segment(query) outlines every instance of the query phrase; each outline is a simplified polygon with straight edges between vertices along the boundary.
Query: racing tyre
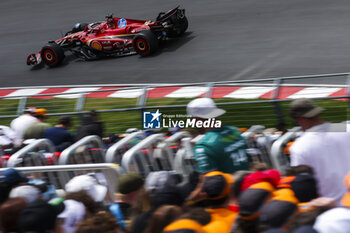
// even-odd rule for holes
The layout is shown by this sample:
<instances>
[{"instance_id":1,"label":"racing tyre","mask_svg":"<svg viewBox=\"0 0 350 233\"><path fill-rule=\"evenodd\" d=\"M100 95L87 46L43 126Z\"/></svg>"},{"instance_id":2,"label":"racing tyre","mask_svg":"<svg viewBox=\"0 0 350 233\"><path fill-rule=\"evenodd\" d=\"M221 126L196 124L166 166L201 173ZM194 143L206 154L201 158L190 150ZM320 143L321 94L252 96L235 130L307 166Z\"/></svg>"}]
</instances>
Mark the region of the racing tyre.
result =
<instances>
[{"instance_id":1,"label":"racing tyre","mask_svg":"<svg viewBox=\"0 0 350 233\"><path fill-rule=\"evenodd\" d=\"M158 48L158 44L159 42L155 34L150 31L143 31L141 32L133 38L133 42L132 40L134 50L141 56L146 57L144 56L148 56L155 52Z\"/></svg>"},{"instance_id":2,"label":"racing tyre","mask_svg":"<svg viewBox=\"0 0 350 233\"><path fill-rule=\"evenodd\" d=\"M55 67L59 65L64 59L65 55L64 54L64 50L58 45L54 43L50 43L42 48L41 53L41 58L44 63L50 67Z\"/></svg>"}]
</instances>

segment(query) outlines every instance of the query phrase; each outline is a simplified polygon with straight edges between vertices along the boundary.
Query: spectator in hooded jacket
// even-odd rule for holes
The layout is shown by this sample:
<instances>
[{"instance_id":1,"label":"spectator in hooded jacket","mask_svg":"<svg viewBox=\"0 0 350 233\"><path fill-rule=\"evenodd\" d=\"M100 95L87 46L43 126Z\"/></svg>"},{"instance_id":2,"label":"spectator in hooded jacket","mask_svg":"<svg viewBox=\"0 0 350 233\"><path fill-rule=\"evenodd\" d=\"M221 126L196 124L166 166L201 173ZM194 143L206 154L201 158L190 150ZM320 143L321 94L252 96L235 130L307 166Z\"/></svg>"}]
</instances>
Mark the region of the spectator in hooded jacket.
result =
<instances>
[{"instance_id":1,"label":"spectator in hooded jacket","mask_svg":"<svg viewBox=\"0 0 350 233\"><path fill-rule=\"evenodd\" d=\"M77 132L77 136L76 134L77 140L78 140L86 136L92 135L96 135L102 137L103 135L103 131L104 131L102 122L98 121L98 115L96 111L95 110L91 110L89 113L85 114L81 117L81 125L78 127Z\"/></svg>"}]
</instances>

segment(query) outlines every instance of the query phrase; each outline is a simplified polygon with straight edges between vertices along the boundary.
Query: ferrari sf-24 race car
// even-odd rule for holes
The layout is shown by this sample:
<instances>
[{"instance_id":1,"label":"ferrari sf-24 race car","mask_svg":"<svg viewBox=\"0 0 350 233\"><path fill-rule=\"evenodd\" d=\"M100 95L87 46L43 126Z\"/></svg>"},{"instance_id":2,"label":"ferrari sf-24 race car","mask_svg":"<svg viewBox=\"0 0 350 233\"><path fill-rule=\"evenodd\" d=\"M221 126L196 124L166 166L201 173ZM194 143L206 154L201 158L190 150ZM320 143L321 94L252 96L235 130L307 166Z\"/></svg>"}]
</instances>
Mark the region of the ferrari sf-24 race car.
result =
<instances>
[{"instance_id":1,"label":"ferrari sf-24 race car","mask_svg":"<svg viewBox=\"0 0 350 233\"><path fill-rule=\"evenodd\" d=\"M188 29L188 21L185 15L185 9L179 9L179 6L166 12L160 12L155 21L147 20L141 20L113 17L113 15L106 16L106 21L87 24L81 23L76 24L71 31L67 32L64 37L57 40L48 42L37 54L30 54L27 59L27 65L45 64L50 67L58 66L65 59L65 51L69 51L78 57L88 60L92 60L104 57L115 56L123 56L137 53L141 56L148 56L157 50L160 42L172 38L181 36Z\"/></svg>"}]
</instances>

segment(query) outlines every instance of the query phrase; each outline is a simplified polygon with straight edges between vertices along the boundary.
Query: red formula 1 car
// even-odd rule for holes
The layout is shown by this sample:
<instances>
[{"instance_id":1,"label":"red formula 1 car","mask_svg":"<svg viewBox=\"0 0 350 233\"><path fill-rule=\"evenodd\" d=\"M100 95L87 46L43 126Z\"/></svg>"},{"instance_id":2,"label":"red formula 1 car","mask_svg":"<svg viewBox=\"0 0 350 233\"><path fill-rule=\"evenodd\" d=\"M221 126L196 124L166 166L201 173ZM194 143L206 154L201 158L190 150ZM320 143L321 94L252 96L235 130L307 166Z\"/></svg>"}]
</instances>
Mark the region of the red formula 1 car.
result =
<instances>
[{"instance_id":1,"label":"red formula 1 car","mask_svg":"<svg viewBox=\"0 0 350 233\"><path fill-rule=\"evenodd\" d=\"M179 9L179 6L165 13L161 11L155 21L147 20L138 20L114 17L110 15L106 17L106 21L102 22L96 22L88 24L76 24L71 31L67 32L65 36L55 41L51 41L36 54L29 55L27 59L27 65L45 64L51 67L57 66L65 59L65 51L69 51L79 57L89 60L97 59L102 57L115 56L123 56L137 53L142 56L148 56L157 50L160 41L175 37L181 36L188 28L188 23L184 9Z\"/></svg>"}]
</instances>

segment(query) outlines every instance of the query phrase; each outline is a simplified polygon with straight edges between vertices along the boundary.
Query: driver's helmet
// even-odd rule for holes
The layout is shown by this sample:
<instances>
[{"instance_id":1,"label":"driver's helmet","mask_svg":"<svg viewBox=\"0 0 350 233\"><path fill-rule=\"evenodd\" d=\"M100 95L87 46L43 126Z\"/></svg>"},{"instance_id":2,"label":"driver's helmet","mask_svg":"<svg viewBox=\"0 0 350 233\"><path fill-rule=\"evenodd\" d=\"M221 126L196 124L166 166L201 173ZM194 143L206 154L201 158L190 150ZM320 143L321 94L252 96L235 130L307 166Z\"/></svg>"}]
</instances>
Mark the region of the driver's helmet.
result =
<instances>
[{"instance_id":1,"label":"driver's helmet","mask_svg":"<svg viewBox=\"0 0 350 233\"><path fill-rule=\"evenodd\" d=\"M73 33L77 32L82 31L85 29L86 25L87 24L76 23L73 28L72 31Z\"/></svg>"}]
</instances>

